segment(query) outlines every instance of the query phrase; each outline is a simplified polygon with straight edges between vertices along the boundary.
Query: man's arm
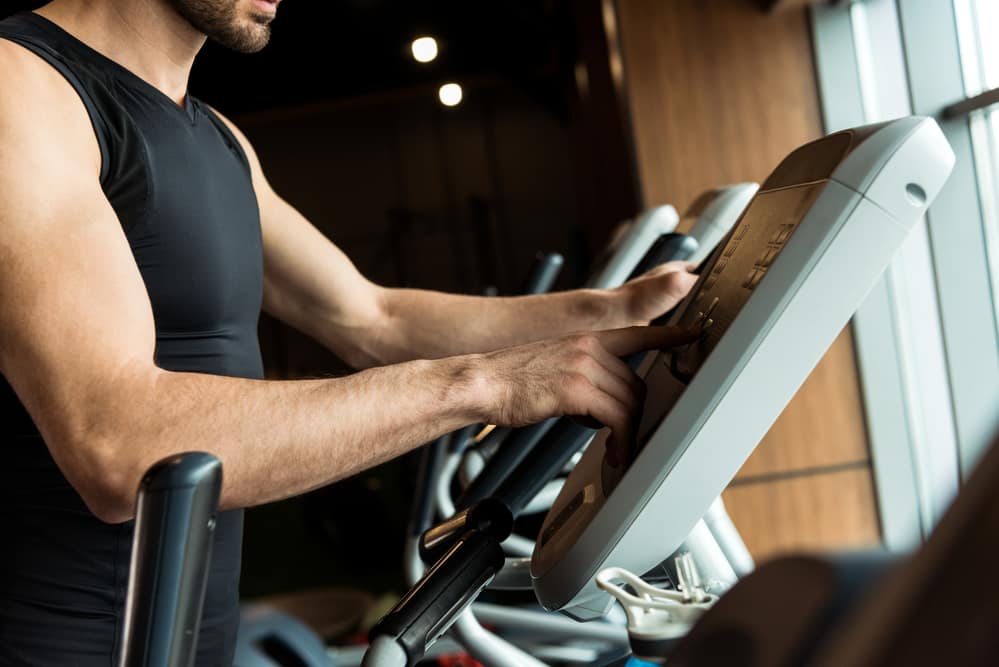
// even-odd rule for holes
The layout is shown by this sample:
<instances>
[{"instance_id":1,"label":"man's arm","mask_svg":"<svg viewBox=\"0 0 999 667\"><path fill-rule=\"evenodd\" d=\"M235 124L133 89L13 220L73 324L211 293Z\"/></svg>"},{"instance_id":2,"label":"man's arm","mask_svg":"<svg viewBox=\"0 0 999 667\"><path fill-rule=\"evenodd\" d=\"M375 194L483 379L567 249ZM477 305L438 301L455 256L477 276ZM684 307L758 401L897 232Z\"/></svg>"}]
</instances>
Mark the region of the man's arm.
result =
<instances>
[{"instance_id":1,"label":"man's arm","mask_svg":"<svg viewBox=\"0 0 999 667\"><path fill-rule=\"evenodd\" d=\"M60 469L95 514L112 523L131 517L138 480L151 463L182 450L214 452L226 466L222 502L226 508L252 505L297 494L351 474L467 423L482 421L518 425L561 414L588 415L625 435L641 398L640 382L614 355L679 342L675 333L645 327L548 341L500 352L388 366L333 380L270 382L164 371L154 364L155 331L150 303L120 224L98 185L100 154L83 105L72 89L54 70L20 47L0 40L0 82L18 95L0 95L0 369L30 413Z\"/></svg>"},{"instance_id":2,"label":"man's arm","mask_svg":"<svg viewBox=\"0 0 999 667\"><path fill-rule=\"evenodd\" d=\"M413 289L384 288L367 280L334 244L272 190L250 143L234 124L222 117L240 141L250 161L254 185L260 207L264 241L265 271L264 310L311 336L356 368L419 359L489 351L574 332L615 328L644 323L671 309L685 295L695 280L684 263L673 263L616 290L582 290L523 297L487 298Z\"/></svg>"},{"instance_id":3,"label":"man's arm","mask_svg":"<svg viewBox=\"0 0 999 667\"><path fill-rule=\"evenodd\" d=\"M645 276L615 290L580 289L549 294L514 297L487 297L459 295L415 289L384 289L382 301L383 323L373 341L373 348L383 362L425 357L432 358L491 350L581 331L594 331L643 324L668 311L684 297L697 278L688 272L687 263L678 262L665 265Z\"/></svg>"}]
</instances>

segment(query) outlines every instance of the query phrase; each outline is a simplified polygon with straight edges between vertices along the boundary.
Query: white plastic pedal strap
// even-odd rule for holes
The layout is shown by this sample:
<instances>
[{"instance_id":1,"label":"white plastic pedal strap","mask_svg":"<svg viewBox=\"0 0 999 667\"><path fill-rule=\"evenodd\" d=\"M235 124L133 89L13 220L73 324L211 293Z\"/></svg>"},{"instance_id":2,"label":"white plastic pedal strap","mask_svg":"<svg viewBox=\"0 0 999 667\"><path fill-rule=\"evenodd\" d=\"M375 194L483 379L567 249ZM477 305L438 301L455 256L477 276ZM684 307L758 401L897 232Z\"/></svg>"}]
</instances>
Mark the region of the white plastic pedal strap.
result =
<instances>
[{"instance_id":1,"label":"white plastic pedal strap","mask_svg":"<svg viewBox=\"0 0 999 667\"><path fill-rule=\"evenodd\" d=\"M685 581L680 590L668 590L651 585L630 571L619 567L610 567L600 571L596 577L597 586L611 595L619 602L627 615L629 640L635 657L646 660L656 661L666 657L672 647L717 600L717 596L706 593L696 581L696 575ZM678 559L678 571L682 572L684 567L690 568L692 561L682 563L682 557ZM634 594L614 582L622 582L635 590Z\"/></svg>"}]
</instances>

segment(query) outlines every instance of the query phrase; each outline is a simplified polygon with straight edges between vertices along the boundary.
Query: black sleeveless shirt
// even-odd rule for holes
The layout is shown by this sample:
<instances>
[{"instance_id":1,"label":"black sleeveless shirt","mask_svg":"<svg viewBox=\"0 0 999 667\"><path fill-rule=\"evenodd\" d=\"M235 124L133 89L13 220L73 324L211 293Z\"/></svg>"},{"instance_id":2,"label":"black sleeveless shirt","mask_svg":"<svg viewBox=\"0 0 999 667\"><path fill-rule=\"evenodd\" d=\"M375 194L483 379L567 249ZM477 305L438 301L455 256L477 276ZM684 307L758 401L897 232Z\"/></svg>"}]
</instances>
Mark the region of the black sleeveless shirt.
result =
<instances>
[{"instance_id":1,"label":"black sleeveless shirt","mask_svg":"<svg viewBox=\"0 0 999 667\"><path fill-rule=\"evenodd\" d=\"M157 89L36 13L22 13L0 22L0 36L28 48L61 73L84 101L101 150L100 184L121 223L151 301L156 331L155 361L163 369L250 378L263 377L256 330L262 298L262 253L259 214L246 157L232 133L206 105L188 95L182 108ZM0 375L0 449L3 453L0 475L0 665L62 665L110 667L118 661L133 523L108 525L93 516L59 470L32 421L5 379ZM238 620L238 584L243 513L234 510L219 517L198 648L198 665L231 665ZM178 442L178 450L204 445ZM1 95L17 95L0 84Z\"/></svg>"}]
</instances>

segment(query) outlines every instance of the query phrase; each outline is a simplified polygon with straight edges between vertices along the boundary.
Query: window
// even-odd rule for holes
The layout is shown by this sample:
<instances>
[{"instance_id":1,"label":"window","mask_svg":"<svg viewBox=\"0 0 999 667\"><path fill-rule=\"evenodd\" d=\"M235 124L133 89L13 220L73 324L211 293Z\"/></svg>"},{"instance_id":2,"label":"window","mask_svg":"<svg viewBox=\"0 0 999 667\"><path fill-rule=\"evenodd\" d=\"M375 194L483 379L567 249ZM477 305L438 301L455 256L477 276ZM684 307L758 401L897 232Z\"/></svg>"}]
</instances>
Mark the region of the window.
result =
<instances>
[{"instance_id":1,"label":"window","mask_svg":"<svg viewBox=\"0 0 999 667\"><path fill-rule=\"evenodd\" d=\"M973 97L987 90L999 88L999 41L986 39L985 27L990 26L994 29L999 23L999 4L992 0L955 0L954 5L965 91L968 97Z\"/></svg>"},{"instance_id":2,"label":"window","mask_svg":"<svg viewBox=\"0 0 999 667\"><path fill-rule=\"evenodd\" d=\"M994 299L999 297L999 104L999 40L985 38L986 26L999 26L999 3L994 0L955 0L954 6L966 101L956 101L948 109L952 115L959 116L967 109L975 167L982 205L983 229L990 266Z\"/></svg>"},{"instance_id":3,"label":"window","mask_svg":"<svg viewBox=\"0 0 999 667\"><path fill-rule=\"evenodd\" d=\"M999 81L999 43L985 34L999 24L999 3L995 0L957 0L934 2L919 0L861 0L812 7L813 42L826 130L830 131L910 114L936 117L958 160L949 181L917 230L853 320L884 539L888 548L909 549L930 531L999 427L999 281L999 109L995 105Z\"/></svg>"}]
</instances>

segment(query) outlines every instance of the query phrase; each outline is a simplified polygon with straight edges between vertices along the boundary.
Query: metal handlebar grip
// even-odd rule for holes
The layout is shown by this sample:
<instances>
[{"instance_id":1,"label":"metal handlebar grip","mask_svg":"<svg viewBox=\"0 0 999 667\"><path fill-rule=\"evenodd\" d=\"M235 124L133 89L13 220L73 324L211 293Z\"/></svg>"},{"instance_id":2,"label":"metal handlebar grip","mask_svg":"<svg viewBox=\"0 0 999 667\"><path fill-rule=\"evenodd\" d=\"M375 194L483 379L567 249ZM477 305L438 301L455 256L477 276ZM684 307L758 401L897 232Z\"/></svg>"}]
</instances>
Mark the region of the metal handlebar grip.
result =
<instances>
[{"instance_id":1,"label":"metal handlebar grip","mask_svg":"<svg viewBox=\"0 0 999 667\"><path fill-rule=\"evenodd\" d=\"M550 291L563 267L564 259L560 253L543 253L539 252L536 256L534 265L521 293L526 294L542 294Z\"/></svg>"},{"instance_id":2,"label":"metal handlebar grip","mask_svg":"<svg viewBox=\"0 0 999 667\"><path fill-rule=\"evenodd\" d=\"M119 667L189 667L194 664L200 622L207 582L222 481L222 465L216 457L203 452L192 452L172 456L153 465L139 484L123 638Z\"/></svg>"}]
</instances>

